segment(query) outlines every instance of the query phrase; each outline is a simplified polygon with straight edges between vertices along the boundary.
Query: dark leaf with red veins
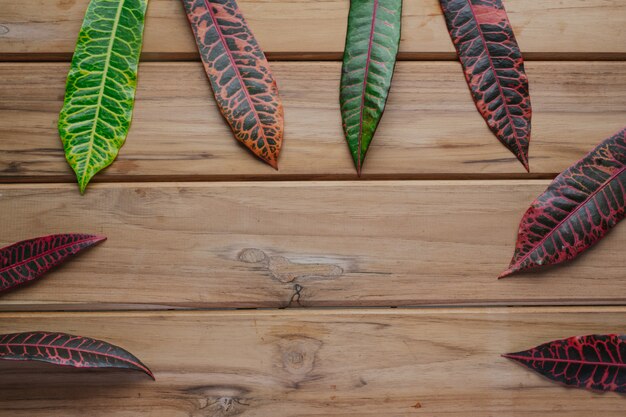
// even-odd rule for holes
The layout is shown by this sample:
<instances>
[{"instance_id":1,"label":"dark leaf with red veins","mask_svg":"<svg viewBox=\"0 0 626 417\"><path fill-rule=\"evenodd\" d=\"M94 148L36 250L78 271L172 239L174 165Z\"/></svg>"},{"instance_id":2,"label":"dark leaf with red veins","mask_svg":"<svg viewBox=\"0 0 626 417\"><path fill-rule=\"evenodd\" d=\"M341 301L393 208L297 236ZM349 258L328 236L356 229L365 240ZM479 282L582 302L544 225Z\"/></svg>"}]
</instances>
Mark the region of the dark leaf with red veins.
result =
<instances>
[{"instance_id":1,"label":"dark leaf with red veins","mask_svg":"<svg viewBox=\"0 0 626 417\"><path fill-rule=\"evenodd\" d=\"M212 87L219 109L229 124L237 140L244 144L258 157L276 169L283 138L283 107L279 97L276 83L270 71L268 61L248 26L235 0L182 0L195 37L199 52Z\"/></svg>"},{"instance_id":2,"label":"dark leaf with red veins","mask_svg":"<svg viewBox=\"0 0 626 417\"><path fill-rule=\"evenodd\" d=\"M611 391L626 393L626 335L590 335L553 341L525 351L503 355L507 358L516 361L550 379L566 385L600 391Z\"/></svg>"},{"instance_id":3,"label":"dark leaf with red veins","mask_svg":"<svg viewBox=\"0 0 626 417\"><path fill-rule=\"evenodd\" d=\"M62 333L56 333L38 331L0 335L0 359L18 361L37 361L78 368L116 368L137 370L145 373L154 379L152 372L138 359L126 350L103 341L79 336L74 336Z\"/></svg>"},{"instance_id":4,"label":"dark leaf with red veins","mask_svg":"<svg viewBox=\"0 0 626 417\"><path fill-rule=\"evenodd\" d=\"M105 240L107 237L82 234L57 234L22 241L0 249L0 293L31 282L39 278L49 270L85 249Z\"/></svg>"},{"instance_id":5,"label":"dark leaf with red veins","mask_svg":"<svg viewBox=\"0 0 626 417\"><path fill-rule=\"evenodd\" d=\"M535 200L525 214L520 224L518 238L513 258L508 269L499 276L504 277L515 272L563 262L574 258L598 241L625 216L626 208L626 129L611 137L603 142L584 158L558 176L541 196Z\"/></svg>"},{"instance_id":6,"label":"dark leaf with red veins","mask_svg":"<svg viewBox=\"0 0 626 417\"><path fill-rule=\"evenodd\" d=\"M523 59L505 10L501 0L440 0L448 28L464 70L465 76L477 107L490 129L502 143L512 151L527 170L529 170L528 159L531 125L531 107L528 89L528 80L525 73Z\"/></svg>"}]
</instances>

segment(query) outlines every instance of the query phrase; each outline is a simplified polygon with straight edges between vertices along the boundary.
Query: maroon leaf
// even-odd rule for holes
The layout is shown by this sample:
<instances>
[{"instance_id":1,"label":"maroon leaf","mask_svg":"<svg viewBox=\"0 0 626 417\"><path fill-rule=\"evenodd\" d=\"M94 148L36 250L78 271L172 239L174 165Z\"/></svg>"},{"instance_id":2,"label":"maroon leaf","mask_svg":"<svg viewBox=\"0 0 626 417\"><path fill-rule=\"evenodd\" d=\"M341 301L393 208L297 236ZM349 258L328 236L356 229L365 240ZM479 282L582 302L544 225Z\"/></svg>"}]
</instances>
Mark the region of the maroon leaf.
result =
<instances>
[{"instance_id":1,"label":"maroon leaf","mask_svg":"<svg viewBox=\"0 0 626 417\"><path fill-rule=\"evenodd\" d=\"M0 249L0 293L31 282L35 280L52 268L62 263L77 253L106 239L107 237L82 234L60 234L35 238L19 242L4 248Z\"/></svg>"},{"instance_id":2,"label":"maroon leaf","mask_svg":"<svg viewBox=\"0 0 626 417\"><path fill-rule=\"evenodd\" d=\"M0 359L4 360L25 361L39 361L64 366L71 366L77 368L116 368L136 370L146 373L154 380L152 372L138 359L126 350L103 341L84 337L65 334L36 331L30 332L0 335Z\"/></svg>"},{"instance_id":3,"label":"maroon leaf","mask_svg":"<svg viewBox=\"0 0 626 417\"><path fill-rule=\"evenodd\" d=\"M520 224L518 238L513 258L508 269L501 274L500 279L515 272L563 262L574 258L598 241L625 216L626 208L626 130L622 130L614 136L604 141L584 158L558 176L541 196L535 200L525 214Z\"/></svg>"},{"instance_id":4,"label":"maroon leaf","mask_svg":"<svg viewBox=\"0 0 626 417\"><path fill-rule=\"evenodd\" d=\"M594 390L626 393L626 335L611 335L591 335L552 341L525 351L503 355L507 358L516 361L550 379L567 385Z\"/></svg>"},{"instance_id":5,"label":"maroon leaf","mask_svg":"<svg viewBox=\"0 0 626 417\"><path fill-rule=\"evenodd\" d=\"M528 159L532 113L528 89L528 81L524 68L524 61L505 10L501 0L441 0L441 5L449 31L464 69L465 76L477 107L490 129L503 144L512 151L527 170L529 170Z\"/></svg>"}]
</instances>

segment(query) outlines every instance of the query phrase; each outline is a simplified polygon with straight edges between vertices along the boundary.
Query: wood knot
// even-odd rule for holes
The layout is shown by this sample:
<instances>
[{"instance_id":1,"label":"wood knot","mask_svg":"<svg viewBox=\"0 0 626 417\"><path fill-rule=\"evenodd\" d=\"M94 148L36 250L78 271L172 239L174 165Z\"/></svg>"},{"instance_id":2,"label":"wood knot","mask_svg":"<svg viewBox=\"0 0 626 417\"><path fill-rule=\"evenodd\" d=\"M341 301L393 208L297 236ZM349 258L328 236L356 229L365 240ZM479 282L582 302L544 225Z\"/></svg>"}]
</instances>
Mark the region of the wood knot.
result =
<instances>
[{"instance_id":1,"label":"wood knot","mask_svg":"<svg viewBox=\"0 0 626 417\"><path fill-rule=\"evenodd\" d=\"M291 351L285 354L285 362L287 362L288 363L290 368L294 368L297 369L302 367L304 363L304 358L305 360L303 353L299 352Z\"/></svg>"},{"instance_id":2,"label":"wood knot","mask_svg":"<svg viewBox=\"0 0 626 417\"><path fill-rule=\"evenodd\" d=\"M242 399L235 397L221 397L217 398L208 399L208 403L204 410L209 412L208 416L213 417L230 417L239 415L243 413L248 405L242 401Z\"/></svg>"},{"instance_id":3,"label":"wood knot","mask_svg":"<svg viewBox=\"0 0 626 417\"><path fill-rule=\"evenodd\" d=\"M265 261L268 256L261 250L253 248L246 248L239 253L238 259L243 262L250 263L257 263Z\"/></svg>"},{"instance_id":4,"label":"wood knot","mask_svg":"<svg viewBox=\"0 0 626 417\"><path fill-rule=\"evenodd\" d=\"M344 271L338 264L326 263L294 262L282 256L270 256L260 249L252 248L246 248L241 251L238 256L238 260L246 263L259 264L270 273L271 276L282 283L290 283L300 279L330 279L338 277L342 275Z\"/></svg>"},{"instance_id":5,"label":"wood knot","mask_svg":"<svg viewBox=\"0 0 626 417\"><path fill-rule=\"evenodd\" d=\"M274 277L281 282L285 283L289 283L301 278L334 278L339 276L343 273L343 269L337 265L329 264L313 263L309 264L305 263L295 263L281 256L272 256L269 260L268 269Z\"/></svg>"},{"instance_id":6,"label":"wood knot","mask_svg":"<svg viewBox=\"0 0 626 417\"><path fill-rule=\"evenodd\" d=\"M194 387L184 390L187 394L192 396L197 401L195 410L190 415L194 417L226 417L237 416L244 413L249 406L248 401L245 396L250 392L246 388L235 386L219 386L204 386Z\"/></svg>"},{"instance_id":7,"label":"wood knot","mask_svg":"<svg viewBox=\"0 0 626 417\"><path fill-rule=\"evenodd\" d=\"M10 31L9 27L5 25L0 24L0 36L8 34Z\"/></svg>"},{"instance_id":8,"label":"wood knot","mask_svg":"<svg viewBox=\"0 0 626 417\"><path fill-rule=\"evenodd\" d=\"M285 336L278 343L280 355L280 362L284 370L291 375L295 377L295 382L299 382L312 372L315 366L317 354L323 342L313 338L302 336Z\"/></svg>"}]
</instances>

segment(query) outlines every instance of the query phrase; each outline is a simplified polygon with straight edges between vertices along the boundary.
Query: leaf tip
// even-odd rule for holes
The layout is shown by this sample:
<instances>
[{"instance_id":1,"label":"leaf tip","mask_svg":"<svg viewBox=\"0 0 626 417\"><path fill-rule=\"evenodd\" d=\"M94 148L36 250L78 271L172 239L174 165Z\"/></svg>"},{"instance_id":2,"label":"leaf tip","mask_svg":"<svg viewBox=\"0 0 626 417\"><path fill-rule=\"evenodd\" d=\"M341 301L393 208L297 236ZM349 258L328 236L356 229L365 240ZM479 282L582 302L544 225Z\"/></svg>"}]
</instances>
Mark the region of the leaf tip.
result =
<instances>
[{"instance_id":1,"label":"leaf tip","mask_svg":"<svg viewBox=\"0 0 626 417\"><path fill-rule=\"evenodd\" d=\"M508 268L508 269L501 273L498 277L498 279L501 279L509 276L513 274L516 270L512 268Z\"/></svg>"},{"instance_id":2,"label":"leaf tip","mask_svg":"<svg viewBox=\"0 0 626 417\"><path fill-rule=\"evenodd\" d=\"M131 355L133 358L133 362L130 368L140 371L145 374L149 376L153 381L157 381L152 371L140 360L132 355Z\"/></svg>"},{"instance_id":3,"label":"leaf tip","mask_svg":"<svg viewBox=\"0 0 626 417\"><path fill-rule=\"evenodd\" d=\"M84 195L88 184L88 180L86 181L79 179L78 183L79 187L79 191L81 195Z\"/></svg>"},{"instance_id":4,"label":"leaf tip","mask_svg":"<svg viewBox=\"0 0 626 417\"><path fill-rule=\"evenodd\" d=\"M523 352L519 352L515 353L507 353L499 355L503 358L516 362L523 364L525 363L524 360L523 356L520 354Z\"/></svg>"},{"instance_id":5,"label":"leaf tip","mask_svg":"<svg viewBox=\"0 0 626 417\"><path fill-rule=\"evenodd\" d=\"M107 237L103 235L92 235L94 243L99 243L107 240Z\"/></svg>"},{"instance_id":6,"label":"leaf tip","mask_svg":"<svg viewBox=\"0 0 626 417\"><path fill-rule=\"evenodd\" d=\"M529 162L527 155L524 153L520 154L522 155L518 155L518 159L521 163L527 172L528 173L530 173Z\"/></svg>"},{"instance_id":7,"label":"leaf tip","mask_svg":"<svg viewBox=\"0 0 626 417\"><path fill-rule=\"evenodd\" d=\"M264 157L263 161L265 162L277 171L278 171L278 163L277 159L273 158L269 158L265 159Z\"/></svg>"},{"instance_id":8,"label":"leaf tip","mask_svg":"<svg viewBox=\"0 0 626 417\"><path fill-rule=\"evenodd\" d=\"M85 169L79 167L75 162L70 159L68 155L66 155L66 159L74 171L79 189L80 194L83 196L89 183L94 174Z\"/></svg>"},{"instance_id":9,"label":"leaf tip","mask_svg":"<svg viewBox=\"0 0 626 417\"><path fill-rule=\"evenodd\" d=\"M152 381L156 381L156 379L152 371L148 368L144 366L143 372L149 376L152 380Z\"/></svg>"}]
</instances>

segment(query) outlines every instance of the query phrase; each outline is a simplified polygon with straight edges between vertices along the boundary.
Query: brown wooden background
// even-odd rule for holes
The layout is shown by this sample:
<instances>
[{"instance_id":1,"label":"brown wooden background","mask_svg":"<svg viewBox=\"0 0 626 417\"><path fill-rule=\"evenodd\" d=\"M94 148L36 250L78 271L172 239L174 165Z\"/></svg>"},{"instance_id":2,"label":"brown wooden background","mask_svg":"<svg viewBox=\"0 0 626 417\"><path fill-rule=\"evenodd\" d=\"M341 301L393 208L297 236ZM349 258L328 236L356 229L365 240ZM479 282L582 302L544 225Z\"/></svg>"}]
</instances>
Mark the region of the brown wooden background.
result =
<instances>
[{"instance_id":1,"label":"brown wooden background","mask_svg":"<svg viewBox=\"0 0 626 417\"><path fill-rule=\"evenodd\" d=\"M240 0L240 6L271 62L285 107L286 135L278 173L255 159L235 142L215 106L179 0L150 0L133 125L116 163L99 175L82 198L64 158L56 127L70 59L88 0L0 0L0 245L53 232L105 233L109 241L53 272L41 282L0 298L0 333L34 330L61 331L105 339L133 351L154 370L157 383L131 373L81 372L36 364L0 363L0 412L3 416L316 417L399 416L624 416L626 398L561 388L499 357L501 353L524 349L552 339L581 334L626 331L626 227L618 227L594 249L567 266L497 281L496 276L509 263L521 214L551 178L626 124L626 0L504 0L527 63L534 112L529 174L491 134L473 105L436 0L405 0L401 53L387 109L365 164L363 178L358 181L341 132L338 91L348 0Z\"/></svg>"}]
</instances>

